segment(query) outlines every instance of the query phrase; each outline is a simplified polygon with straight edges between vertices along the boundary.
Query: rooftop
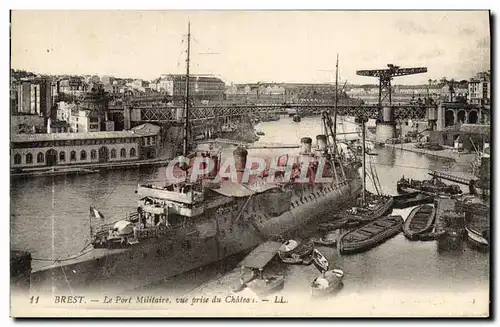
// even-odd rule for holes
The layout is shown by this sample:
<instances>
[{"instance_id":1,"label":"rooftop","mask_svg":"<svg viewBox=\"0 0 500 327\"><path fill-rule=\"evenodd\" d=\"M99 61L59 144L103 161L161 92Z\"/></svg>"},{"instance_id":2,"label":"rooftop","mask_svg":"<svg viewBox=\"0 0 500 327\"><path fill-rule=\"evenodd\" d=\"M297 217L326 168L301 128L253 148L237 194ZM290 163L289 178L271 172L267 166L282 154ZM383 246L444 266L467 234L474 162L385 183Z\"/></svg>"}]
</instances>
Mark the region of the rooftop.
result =
<instances>
[{"instance_id":1,"label":"rooftop","mask_svg":"<svg viewBox=\"0 0 500 327\"><path fill-rule=\"evenodd\" d=\"M143 134L137 134L132 131L104 131L102 132L72 133L52 133L48 134L44 133L26 134L16 134L12 135L11 139L11 143L37 142L50 141L82 140L105 139L121 138L136 137L140 137L145 135Z\"/></svg>"}]
</instances>

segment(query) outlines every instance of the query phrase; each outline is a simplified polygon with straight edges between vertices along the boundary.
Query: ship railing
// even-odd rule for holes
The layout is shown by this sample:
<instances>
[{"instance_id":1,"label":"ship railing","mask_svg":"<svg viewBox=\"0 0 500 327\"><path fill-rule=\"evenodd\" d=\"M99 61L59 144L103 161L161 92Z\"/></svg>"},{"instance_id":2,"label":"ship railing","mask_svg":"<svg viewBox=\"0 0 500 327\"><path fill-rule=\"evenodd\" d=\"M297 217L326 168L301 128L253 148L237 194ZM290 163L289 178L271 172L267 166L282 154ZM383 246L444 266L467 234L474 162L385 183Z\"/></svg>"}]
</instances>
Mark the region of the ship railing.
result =
<instances>
[{"instance_id":1,"label":"ship railing","mask_svg":"<svg viewBox=\"0 0 500 327\"><path fill-rule=\"evenodd\" d=\"M92 226L92 234L95 235L103 233L108 233L109 230L113 229L114 225L119 221L114 221L110 223L101 224L97 226ZM139 214L137 213L131 213L126 216L124 220L127 221L134 223L138 221L139 219Z\"/></svg>"}]
</instances>

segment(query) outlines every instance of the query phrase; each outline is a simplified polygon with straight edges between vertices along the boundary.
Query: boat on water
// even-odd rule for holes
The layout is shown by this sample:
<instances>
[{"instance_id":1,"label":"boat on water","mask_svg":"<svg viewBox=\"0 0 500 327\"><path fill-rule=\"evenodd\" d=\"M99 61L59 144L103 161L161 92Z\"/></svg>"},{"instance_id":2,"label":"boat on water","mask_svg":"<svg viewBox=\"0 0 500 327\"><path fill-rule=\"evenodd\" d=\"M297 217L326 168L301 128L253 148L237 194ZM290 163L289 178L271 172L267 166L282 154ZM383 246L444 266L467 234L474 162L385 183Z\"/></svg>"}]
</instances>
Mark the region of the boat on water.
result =
<instances>
[{"instance_id":1,"label":"boat on water","mask_svg":"<svg viewBox=\"0 0 500 327\"><path fill-rule=\"evenodd\" d=\"M344 276L344 272L339 269L334 269L325 272L316 278L314 280L311 284L311 291L313 296L318 297L328 295L333 293L341 289L343 285L342 281Z\"/></svg>"},{"instance_id":2,"label":"boat on water","mask_svg":"<svg viewBox=\"0 0 500 327\"><path fill-rule=\"evenodd\" d=\"M313 242L298 242L294 240L288 240L287 242L283 243L279 249L278 254L282 262L289 264L303 264L305 259L307 265L310 261L306 258L311 255L313 251L314 247Z\"/></svg>"},{"instance_id":3,"label":"boat on water","mask_svg":"<svg viewBox=\"0 0 500 327\"><path fill-rule=\"evenodd\" d=\"M432 230L435 221L436 211L435 207L430 205L422 205L414 208L410 213L405 222L403 226L403 233L408 240L413 240L421 234L425 234Z\"/></svg>"},{"instance_id":4,"label":"boat on water","mask_svg":"<svg viewBox=\"0 0 500 327\"><path fill-rule=\"evenodd\" d=\"M31 289L36 292L86 292L95 290L121 292L135 289L218 261L232 255L250 251L267 240L273 235L284 235L300 228L308 222L317 220L327 212L341 210L355 199L361 191L361 181L358 171L347 165L337 153L335 134L316 136L317 146L313 151L311 138L302 138L299 158L286 158L277 165L283 169L291 163L292 169L289 179L281 171L275 172L268 167L259 175L249 174L248 182L242 178L252 167L247 164L248 151L240 146L233 151L236 180L223 171L223 157L219 151L213 150L189 156L189 115L185 115L182 165L176 165L172 174L179 180L156 183L149 182L138 185L136 193L139 198L135 214L112 218L91 207L89 217L89 234L90 244L77 254L56 260L32 260ZM193 175L195 161L199 156L211 159L214 164L210 171L200 176ZM329 116L325 111L322 117L324 126L328 126ZM312 252L309 246L304 246L303 253ZM270 280L271 285L279 285L280 281ZM190 101L185 101L186 109L188 113ZM304 182L302 171L308 171ZM188 96L190 83L185 83ZM317 174L324 179L317 183ZM188 32L188 48L190 45L190 32Z\"/></svg>"},{"instance_id":5,"label":"boat on water","mask_svg":"<svg viewBox=\"0 0 500 327\"><path fill-rule=\"evenodd\" d=\"M469 239L479 245L483 246L487 246L489 245L490 237L490 231L489 226L484 226L487 224L483 224L475 222L468 222L470 223L466 223L465 230L466 228L467 235Z\"/></svg>"},{"instance_id":6,"label":"boat on water","mask_svg":"<svg viewBox=\"0 0 500 327\"><path fill-rule=\"evenodd\" d=\"M282 244L278 242L268 241L260 245L249 254L245 258L240 264L241 270L241 275L239 281L232 285L232 291L237 292L241 291L246 287L250 288L257 296L264 296L276 291L283 289L285 280L283 272L276 266L275 258L279 248Z\"/></svg>"},{"instance_id":7,"label":"boat on water","mask_svg":"<svg viewBox=\"0 0 500 327\"><path fill-rule=\"evenodd\" d=\"M469 241L470 239L473 243L482 247L488 246L490 242L490 207L483 203L478 203L462 202L458 201L454 207L460 212L465 212L465 230L467 234Z\"/></svg>"},{"instance_id":8,"label":"boat on water","mask_svg":"<svg viewBox=\"0 0 500 327\"><path fill-rule=\"evenodd\" d=\"M388 214L392 212L393 198L392 196L378 195L373 194L369 193L366 197L364 201L359 204L336 214L336 217L343 220L345 219L349 222L358 222L362 223L371 221L380 217Z\"/></svg>"},{"instance_id":9,"label":"boat on water","mask_svg":"<svg viewBox=\"0 0 500 327\"><path fill-rule=\"evenodd\" d=\"M261 131L257 131L256 134L256 135L260 136L264 136L265 134L265 133Z\"/></svg>"},{"instance_id":10,"label":"boat on water","mask_svg":"<svg viewBox=\"0 0 500 327\"><path fill-rule=\"evenodd\" d=\"M316 249L314 249L312 253L312 257L315 265L321 272L326 272L329 268L329 262L326 258L321 252Z\"/></svg>"},{"instance_id":11,"label":"boat on water","mask_svg":"<svg viewBox=\"0 0 500 327\"><path fill-rule=\"evenodd\" d=\"M429 180L425 180L421 181L403 177L397 182L397 190L399 194L410 193L417 191L421 191L427 194L434 194L439 195L452 196L462 194L462 191L458 185L450 185L446 184L436 177L434 177Z\"/></svg>"},{"instance_id":12,"label":"boat on water","mask_svg":"<svg viewBox=\"0 0 500 327\"><path fill-rule=\"evenodd\" d=\"M399 215L389 215L377 219L363 226L346 233L339 239L338 246L341 254L347 254L359 252L367 250L375 246L400 233L404 222L402 217Z\"/></svg>"},{"instance_id":13,"label":"boat on water","mask_svg":"<svg viewBox=\"0 0 500 327\"><path fill-rule=\"evenodd\" d=\"M325 233L325 235L319 238L314 238L312 239L313 243L325 246L336 246L337 242L340 237L340 234L338 230L334 231L330 231Z\"/></svg>"},{"instance_id":14,"label":"boat on water","mask_svg":"<svg viewBox=\"0 0 500 327\"><path fill-rule=\"evenodd\" d=\"M392 204L393 209L403 209L413 207L419 205L426 204L430 204L434 202L435 197L432 195L424 194L418 191L413 192L405 193L393 196L393 206Z\"/></svg>"}]
</instances>

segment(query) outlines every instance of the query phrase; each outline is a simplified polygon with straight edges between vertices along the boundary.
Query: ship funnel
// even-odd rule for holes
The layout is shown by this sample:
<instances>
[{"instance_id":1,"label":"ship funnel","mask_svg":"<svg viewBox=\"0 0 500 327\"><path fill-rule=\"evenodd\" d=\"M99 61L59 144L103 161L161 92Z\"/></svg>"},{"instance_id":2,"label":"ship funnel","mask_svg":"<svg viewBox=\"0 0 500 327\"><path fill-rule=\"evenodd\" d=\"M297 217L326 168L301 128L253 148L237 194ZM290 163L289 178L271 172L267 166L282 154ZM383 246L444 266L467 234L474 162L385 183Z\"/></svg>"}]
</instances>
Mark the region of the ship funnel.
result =
<instances>
[{"instance_id":1,"label":"ship funnel","mask_svg":"<svg viewBox=\"0 0 500 327\"><path fill-rule=\"evenodd\" d=\"M316 136L318 150L321 151L326 151L327 149L327 139L325 135L323 134L321 134Z\"/></svg>"},{"instance_id":2,"label":"ship funnel","mask_svg":"<svg viewBox=\"0 0 500 327\"><path fill-rule=\"evenodd\" d=\"M239 147L233 151L233 156L235 164L236 171L239 183L240 182L241 182L243 174L245 170L247 159L248 152L245 148Z\"/></svg>"},{"instance_id":3,"label":"ship funnel","mask_svg":"<svg viewBox=\"0 0 500 327\"><path fill-rule=\"evenodd\" d=\"M210 156L212 161L214 165L212 169L209 174L209 177L214 178L216 177L219 172L219 164L220 166L218 155L215 153L211 153Z\"/></svg>"},{"instance_id":4,"label":"ship funnel","mask_svg":"<svg viewBox=\"0 0 500 327\"><path fill-rule=\"evenodd\" d=\"M301 150L300 154L305 155L311 155L312 139L308 137L303 137L301 140Z\"/></svg>"}]
</instances>

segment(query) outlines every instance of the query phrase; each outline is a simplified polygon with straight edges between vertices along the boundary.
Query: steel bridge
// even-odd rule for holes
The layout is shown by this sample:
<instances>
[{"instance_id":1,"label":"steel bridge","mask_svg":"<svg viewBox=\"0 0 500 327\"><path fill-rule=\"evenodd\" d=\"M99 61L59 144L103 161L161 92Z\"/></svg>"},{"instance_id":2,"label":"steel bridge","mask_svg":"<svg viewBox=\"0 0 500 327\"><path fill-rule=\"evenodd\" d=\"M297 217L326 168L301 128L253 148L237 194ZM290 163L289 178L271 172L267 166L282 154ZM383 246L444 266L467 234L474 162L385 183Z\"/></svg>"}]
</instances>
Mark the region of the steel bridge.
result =
<instances>
[{"instance_id":1,"label":"steel bridge","mask_svg":"<svg viewBox=\"0 0 500 327\"><path fill-rule=\"evenodd\" d=\"M331 104L252 104L248 105L230 104L224 105L201 105L190 107L190 121L194 122L210 120L224 119L231 117L247 116L250 114L278 114L295 113L304 116L308 115L319 114L323 111L327 111L333 113L335 106ZM182 107L163 105L146 105L138 103L128 103L121 106L109 106L108 111L113 113L122 112L125 116L129 115L131 121L138 122L174 122L178 121L184 116ZM374 119L379 119L381 110L380 106L376 105L363 105L343 104L337 106L337 114L344 116L364 117ZM420 119L425 119L427 116L427 108L436 108L436 106L420 105L392 105L393 116L395 120ZM130 113L125 114L126 110Z\"/></svg>"}]
</instances>

